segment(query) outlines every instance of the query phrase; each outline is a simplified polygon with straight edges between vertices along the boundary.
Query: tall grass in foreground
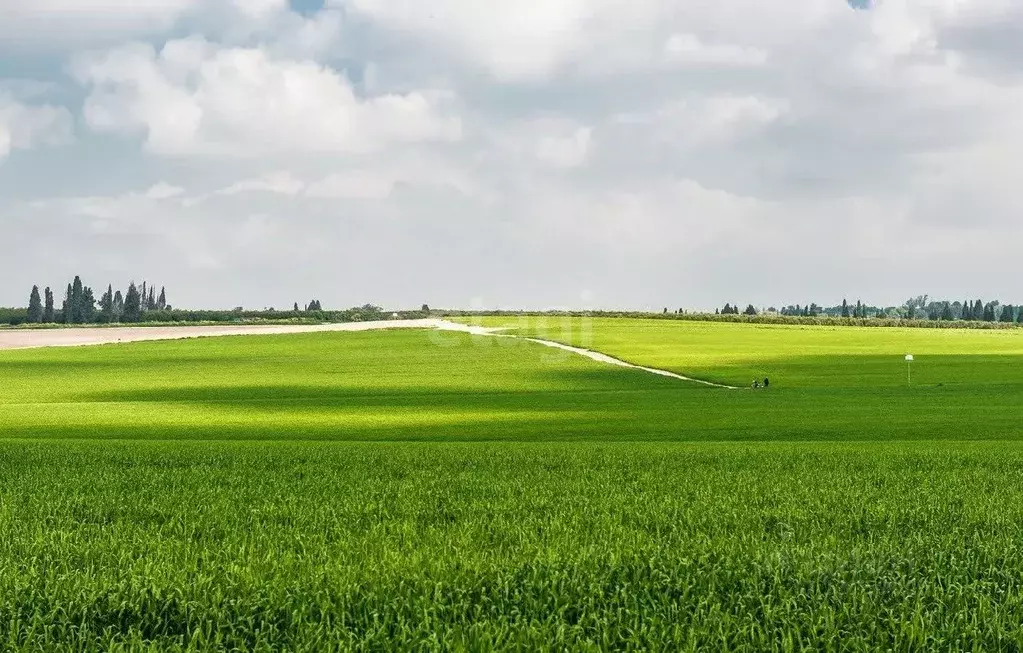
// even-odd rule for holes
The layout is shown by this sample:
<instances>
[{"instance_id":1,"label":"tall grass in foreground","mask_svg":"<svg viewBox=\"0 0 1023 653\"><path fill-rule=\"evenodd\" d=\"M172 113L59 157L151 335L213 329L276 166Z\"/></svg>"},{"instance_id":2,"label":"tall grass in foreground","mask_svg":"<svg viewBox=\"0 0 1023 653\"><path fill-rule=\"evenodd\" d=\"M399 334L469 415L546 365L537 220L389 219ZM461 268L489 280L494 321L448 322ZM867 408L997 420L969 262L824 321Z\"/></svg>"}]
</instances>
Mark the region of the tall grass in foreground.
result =
<instances>
[{"instance_id":1,"label":"tall grass in foreground","mask_svg":"<svg viewBox=\"0 0 1023 653\"><path fill-rule=\"evenodd\" d=\"M1023 641L1023 445L1014 443L869 445L545 444L286 444L109 442L0 442L0 648L47 650L194 650L467 649L858 650L1018 650Z\"/></svg>"}]
</instances>

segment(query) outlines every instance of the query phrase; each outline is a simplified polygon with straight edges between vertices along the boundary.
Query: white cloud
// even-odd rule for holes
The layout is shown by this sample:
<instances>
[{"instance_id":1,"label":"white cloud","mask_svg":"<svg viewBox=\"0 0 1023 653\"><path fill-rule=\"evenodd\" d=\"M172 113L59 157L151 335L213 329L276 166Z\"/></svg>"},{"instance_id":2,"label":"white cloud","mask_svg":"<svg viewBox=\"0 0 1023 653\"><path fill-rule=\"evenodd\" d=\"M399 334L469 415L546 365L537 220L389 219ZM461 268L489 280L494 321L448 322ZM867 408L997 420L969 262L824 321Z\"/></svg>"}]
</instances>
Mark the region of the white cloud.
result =
<instances>
[{"instance_id":1,"label":"white cloud","mask_svg":"<svg viewBox=\"0 0 1023 653\"><path fill-rule=\"evenodd\" d=\"M200 0L90 0L86 2L79 0L0 0L0 43L15 44L32 47L61 47L68 44L94 43L129 36L157 33L171 28L179 19L200 6Z\"/></svg>"},{"instance_id":2,"label":"white cloud","mask_svg":"<svg viewBox=\"0 0 1023 653\"><path fill-rule=\"evenodd\" d=\"M231 4L244 15L256 20L264 20L289 10L289 5L288 0L231 0Z\"/></svg>"},{"instance_id":3,"label":"white cloud","mask_svg":"<svg viewBox=\"0 0 1023 653\"><path fill-rule=\"evenodd\" d=\"M144 194L147 199L158 200L169 199L181 196L185 191L183 188L171 185L164 182L159 182L148 189Z\"/></svg>"},{"instance_id":4,"label":"white cloud","mask_svg":"<svg viewBox=\"0 0 1023 653\"><path fill-rule=\"evenodd\" d=\"M329 0L327 11L301 16L280 0L167 2L99 13L79 17L110 50L76 58L72 69L86 91L82 124L126 139L83 138L62 158L14 157L0 172L0 209L16 254L0 262L0 276L17 280L45 258L98 266L77 242L60 250L62 238L117 248L103 263L133 270L185 260L183 277L200 301L218 303L209 283L187 275L191 267L223 271L216 293L238 269L285 296L289 283L305 288L320 279L359 278L359 284L329 284L315 292L330 303L394 302L468 304L476 292L507 305L569 304L586 288L608 306L832 301L835 288L854 288L872 301L898 301L903 294L1011 286L1022 236L1016 212L1023 200L1012 159L1023 147L1023 10L1010 0L886 0L871 11L852 11L842 0L680 2L665 0L525 0L513 4L470 0ZM30 212L60 256L21 256L35 227L8 198L35 194L90 196ZM8 85L8 102L27 107L78 99L65 78L53 74L39 86ZM283 266L290 281L261 263L289 251L302 265ZM370 280L361 273L382 255L395 262ZM927 264L958 251L970 268ZM36 147L50 131L36 127L18 137ZM327 296L356 285L365 293L357 299ZM44 0L32 23L43 30L45 8L58 6Z\"/></svg>"},{"instance_id":5,"label":"white cloud","mask_svg":"<svg viewBox=\"0 0 1023 653\"><path fill-rule=\"evenodd\" d=\"M753 96L729 96L725 95L674 100L652 110L619 114L612 119L614 124L632 131L640 131L644 138L648 137L683 148L690 148L709 145L720 146L723 141L738 139L756 132L783 118L791 110L788 101L776 98L765 98Z\"/></svg>"},{"instance_id":6,"label":"white cloud","mask_svg":"<svg viewBox=\"0 0 1023 653\"><path fill-rule=\"evenodd\" d=\"M696 35L689 33L673 34L666 42L664 47L665 55L669 62L690 65L758 66L766 63L768 59L768 53L761 49L728 44L708 44L704 42Z\"/></svg>"},{"instance_id":7,"label":"white cloud","mask_svg":"<svg viewBox=\"0 0 1023 653\"><path fill-rule=\"evenodd\" d=\"M304 190L306 186L305 182L297 178L287 171L282 171L265 175L257 178L240 181L218 191L218 195L234 195L242 193L260 192L273 193L290 196L296 195Z\"/></svg>"},{"instance_id":8,"label":"white cloud","mask_svg":"<svg viewBox=\"0 0 1023 653\"><path fill-rule=\"evenodd\" d=\"M343 75L317 63L274 58L263 50L252 48L223 48L196 39L170 42L159 52L146 45L138 44L78 59L75 69L78 79L92 90L85 104L85 119L93 130L123 134L144 133L147 149L161 155L242 155L297 152L340 153L370 152L395 143L457 140L461 135L460 121L446 112L444 97L422 91L362 98Z\"/></svg>"},{"instance_id":9,"label":"white cloud","mask_svg":"<svg viewBox=\"0 0 1023 653\"><path fill-rule=\"evenodd\" d=\"M391 195L398 180L394 175L379 172L361 171L332 174L310 185L307 192L310 197L323 198L339 198L369 200L377 200L386 198Z\"/></svg>"},{"instance_id":10,"label":"white cloud","mask_svg":"<svg viewBox=\"0 0 1023 653\"><path fill-rule=\"evenodd\" d=\"M546 136L541 138L536 146L536 155L539 160L553 166L563 168L574 168L583 164L588 156L592 133L592 129L585 127L578 127L571 134L564 136Z\"/></svg>"},{"instance_id":11,"label":"white cloud","mask_svg":"<svg viewBox=\"0 0 1023 653\"><path fill-rule=\"evenodd\" d=\"M365 17L384 27L447 49L456 56L466 56L478 62L499 78L520 79L546 75L561 63L567 50L583 42L582 28L590 11L588 0L562 0L554 3L544 0L524 0L512 3L482 3L471 0L440 0L433 2L378 0L351 0L344 5L357 14Z\"/></svg>"},{"instance_id":12,"label":"white cloud","mask_svg":"<svg viewBox=\"0 0 1023 653\"><path fill-rule=\"evenodd\" d=\"M24 104L13 99L9 95L0 94L0 162L14 150L27 150L35 147L65 144L71 140L73 127L71 115L65 108L48 105L36 105Z\"/></svg>"}]
</instances>

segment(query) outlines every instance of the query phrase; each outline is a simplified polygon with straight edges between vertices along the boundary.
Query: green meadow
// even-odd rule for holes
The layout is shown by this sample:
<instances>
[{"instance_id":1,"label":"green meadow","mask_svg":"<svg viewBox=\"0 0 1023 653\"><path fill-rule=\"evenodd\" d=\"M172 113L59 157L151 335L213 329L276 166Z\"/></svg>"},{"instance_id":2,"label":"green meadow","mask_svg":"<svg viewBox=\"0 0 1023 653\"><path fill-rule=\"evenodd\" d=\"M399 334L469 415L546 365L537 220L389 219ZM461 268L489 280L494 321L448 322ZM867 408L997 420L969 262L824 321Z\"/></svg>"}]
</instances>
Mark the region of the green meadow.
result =
<instances>
[{"instance_id":1,"label":"green meadow","mask_svg":"<svg viewBox=\"0 0 1023 653\"><path fill-rule=\"evenodd\" d=\"M722 390L599 363L522 340L415 331L244 337L0 352L0 646L5 650L976 650L1023 649L1023 486L1023 331L803 328L633 320L504 321L487 324L598 350L631 362L736 385L771 376L770 390ZM905 353L914 353L913 385L907 385Z\"/></svg>"}]
</instances>

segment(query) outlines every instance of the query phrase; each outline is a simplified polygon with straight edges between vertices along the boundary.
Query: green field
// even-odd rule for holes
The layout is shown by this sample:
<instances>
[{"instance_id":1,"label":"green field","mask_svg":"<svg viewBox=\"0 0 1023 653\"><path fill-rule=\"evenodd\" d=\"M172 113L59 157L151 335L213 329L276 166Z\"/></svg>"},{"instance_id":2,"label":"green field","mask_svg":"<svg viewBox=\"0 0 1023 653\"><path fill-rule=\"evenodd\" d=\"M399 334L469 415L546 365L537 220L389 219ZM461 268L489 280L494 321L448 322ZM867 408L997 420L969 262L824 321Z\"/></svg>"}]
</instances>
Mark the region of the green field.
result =
<instances>
[{"instance_id":1,"label":"green field","mask_svg":"<svg viewBox=\"0 0 1023 653\"><path fill-rule=\"evenodd\" d=\"M42 650L584 649L741 650L1019 650L1023 645L1023 369L1023 331L957 331L801 328L627 320L540 324L511 321L523 332L591 347L633 362L739 385L770 374L770 391L721 390L602 364L518 340L413 331L226 338L0 353L0 648ZM915 353L914 385L907 388L903 354Z\"/></svg>"}]
</instances>

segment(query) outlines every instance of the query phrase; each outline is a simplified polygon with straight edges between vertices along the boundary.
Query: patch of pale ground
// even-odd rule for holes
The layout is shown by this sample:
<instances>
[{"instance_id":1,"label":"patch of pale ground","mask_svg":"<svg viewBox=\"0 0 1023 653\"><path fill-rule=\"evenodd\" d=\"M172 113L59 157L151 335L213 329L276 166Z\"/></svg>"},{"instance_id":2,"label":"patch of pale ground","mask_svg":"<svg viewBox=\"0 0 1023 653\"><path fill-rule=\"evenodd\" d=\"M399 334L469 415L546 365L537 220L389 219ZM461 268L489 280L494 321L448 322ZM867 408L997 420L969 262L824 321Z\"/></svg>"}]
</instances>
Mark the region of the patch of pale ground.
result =
<instances>
[{"instance_id":1,"label":"patch of pale ground","mask_svg":"<svg viewBox=\"0 0 1023 653\"><path fill-rule=\"evenodd\" d=\"M298 334L324 332L354 332L389 329L436 329L488 336L509 337L499 332L504 330L461 324L439 319L421 319L417 320L396 320L308 325L289 325L241 326L237 325L142 327L89 327L25 330L0 330L0 350L41 348L46 347L68 347L223 336ZM571 352L601 363L640 370L658 375L720 388L736 388L688 377L669 371L635 365L599 352L545 340L526 338L530 342Z\"/></svg>"}]
</instances>

